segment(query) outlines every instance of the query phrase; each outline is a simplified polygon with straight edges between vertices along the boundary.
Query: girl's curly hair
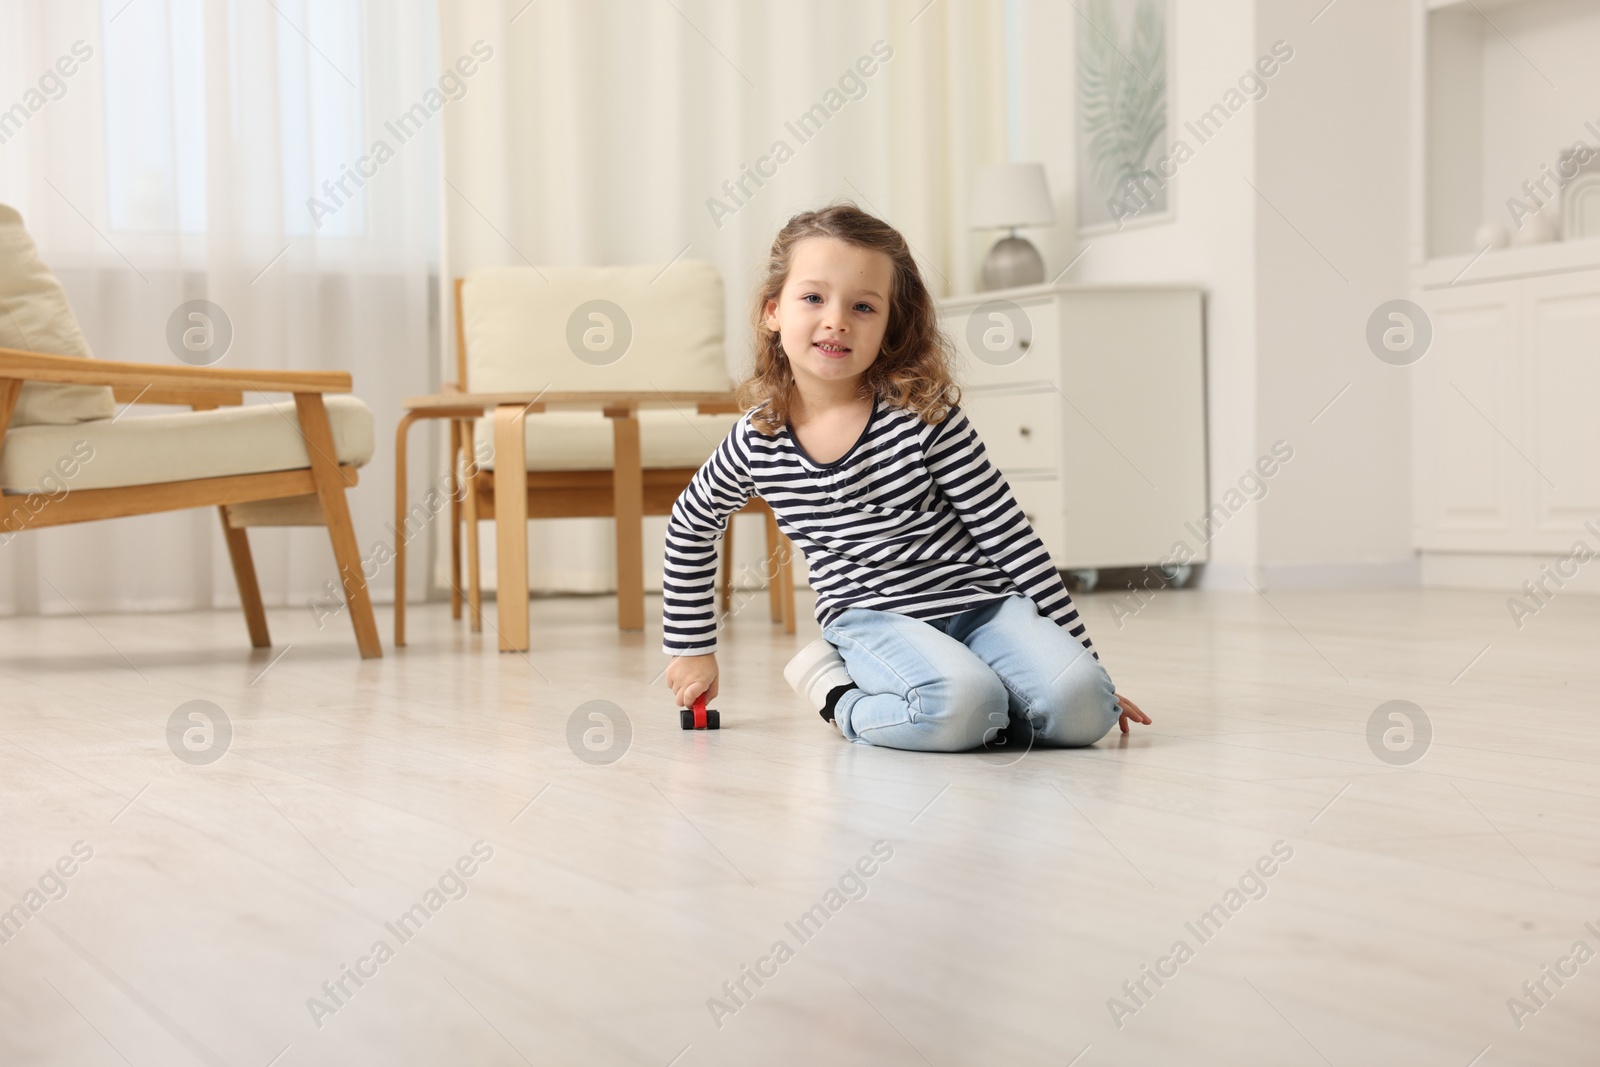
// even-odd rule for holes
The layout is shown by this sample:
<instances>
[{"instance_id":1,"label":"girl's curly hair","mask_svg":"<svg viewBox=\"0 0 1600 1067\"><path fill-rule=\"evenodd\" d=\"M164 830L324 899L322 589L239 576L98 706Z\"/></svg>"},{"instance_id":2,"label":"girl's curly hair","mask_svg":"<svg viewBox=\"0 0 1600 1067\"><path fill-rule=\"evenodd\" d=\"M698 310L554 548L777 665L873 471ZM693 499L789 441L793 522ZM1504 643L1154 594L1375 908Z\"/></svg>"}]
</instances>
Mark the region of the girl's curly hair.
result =
<instances>
[{"instance_id":1,"label":"girl's curly hair","mask_svg":"<svg viewBox=\"0 0 1600 1067\"><path fill-rule=\"evenodd\" d=\"M774 436L788 424L795 379L781 346L779 333L765 327L766 303L779 300L792 265L794 249L800 241L813 237L831 237L890 256L893 268L887 327L879 355L861 377L859 397L881 397L887 406L909 410L928 424L942 423L962 395L954 381L955 351L939 325L935 306L903 236L891 226L846 200L793 216L778 233L769 252L764 279L757 287L751 308L756 340L753 371L738 385L736 394L742 411L766 403L750 420L761 433Z\"/></svg>"}]
</instances>

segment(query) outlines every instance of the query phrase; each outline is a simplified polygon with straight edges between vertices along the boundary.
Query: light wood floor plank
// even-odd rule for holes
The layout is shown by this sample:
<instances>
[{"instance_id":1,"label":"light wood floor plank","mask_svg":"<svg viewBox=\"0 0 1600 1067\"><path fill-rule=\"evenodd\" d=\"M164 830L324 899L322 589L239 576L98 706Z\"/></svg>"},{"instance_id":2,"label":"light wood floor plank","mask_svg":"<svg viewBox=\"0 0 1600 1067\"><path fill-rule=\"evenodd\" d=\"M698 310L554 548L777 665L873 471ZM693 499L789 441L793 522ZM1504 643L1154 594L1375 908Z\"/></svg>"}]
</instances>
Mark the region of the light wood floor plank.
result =
<instances>
[{"instance_id":1,"label":"light wood floor plank","mask_svg":"<svg viewBox=\"0 0 1600 1067\"><path fill-rule=\"evenodd\" d=\"M659 597L650 597L644 633L618 633L611 597L534 598L529 652L503 655L493 630L473 636L444 603L412 606L409 646L371 663L350 656L347 621L293 608L270 612L275 648L251 651L237 612L0 619L0 908L20 900L80 840L95 853L0 946L0 1063L17 1064L815 1064L1287 1064L1427 1063L1544 1065L1588 1062L1600 1037L1600 960L1587 964L1517 1029L1505 1003L1581 939L1599 950L1600 858L1600 599L1560 597L1518 632L1494 594L1399 590L1329 593L1164 592L1118 629L1106 594L1080 598L1108 670L1157 722L1089 749L1008 756L900 753L845 743L782 684L783 663L816 633L810 596L799 597L800 633L785 637L756 597L741 593L721 641L723 731L683 733L660 675ZM1367 741L1368 717L1387 700L1413 701L1433 727L1427 754L1405 767L1380 760ZM209 765L178 758L166 738L173 711L195 699L220 707L233 733L225 755ZM631 728L627 752L609 766L586 763L568 743L568 719L591 700ZM404 943L388 928L480 840L495 853ZM1294 853L1208 940L1189 930L1279 840ZM790 930L880 840L894 853L808 940ZM335 1006L323 989L382 938L395 955ZM1136 1002L1124 989L1182 938L1195 956ZM760 988L743 975L781 939L795 951ZM337 1008L313 1020L308 997ZM1110 997L1138 1010L1113 1020ZM714 1020L708 998L738 1009Z\"/></svg>"}]
</instances>

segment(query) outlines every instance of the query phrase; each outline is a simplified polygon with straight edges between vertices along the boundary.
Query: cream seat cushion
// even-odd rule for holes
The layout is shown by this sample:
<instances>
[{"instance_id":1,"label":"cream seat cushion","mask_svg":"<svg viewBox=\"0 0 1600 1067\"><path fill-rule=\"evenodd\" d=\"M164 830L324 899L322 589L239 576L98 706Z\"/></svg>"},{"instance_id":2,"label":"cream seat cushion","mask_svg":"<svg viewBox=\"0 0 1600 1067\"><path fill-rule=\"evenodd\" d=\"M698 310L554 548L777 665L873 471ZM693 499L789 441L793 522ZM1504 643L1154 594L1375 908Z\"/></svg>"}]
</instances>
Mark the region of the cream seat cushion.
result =
<instances>
[{"instance_id":1,"label":"cream seat cushion","mask_svg":"<svg viewBox=\"0 0 1600 1067\"><path fill-rule=\"evenodd\" d=\"M0 203L0 347L46 354L85 357L92 355L59 282L41 260L17 210ZM10 424L15 427L43 424L68 424L113 417L115 407L111 388L31 382L24 385Z\"/></svg>"},{"instance_id":2,"label":"cream seat cushion","mask_svg":"<svg viewBox=\"0 0 1600 1067\"><path fill-rule=\"evenodd\" d=\"M613 465L614 438L611 420L598 412L550 411L526 416L526 461L528 470L611 470ZM639 410L641 465L646 469L697 467L707 461L738 420L737 414L702 415L688 408L681 415L678 410L649 408ZM491 415L477 421L477 455L492 457L482 466L493 469L492 420Z\"/></svg>"},{"instance_id":3,"label":"cream seat cushion","mask_svg":"<svg viewBox=\"0 0 1600 1067\"><path fill-rule=\"evenodd\" d=\"M121 417L67 425L43 425L11 429L0 449L0 487L7 492L59 492L64 484L69 490L123 487L306 468L310 463L293 401L192 412ZM373 456L375 442L373 415L364 402L350 395L325 396L338 462L361 467ZM80 461L72 478L61 477L75 456Z\"/></svg>"}]
</instances>

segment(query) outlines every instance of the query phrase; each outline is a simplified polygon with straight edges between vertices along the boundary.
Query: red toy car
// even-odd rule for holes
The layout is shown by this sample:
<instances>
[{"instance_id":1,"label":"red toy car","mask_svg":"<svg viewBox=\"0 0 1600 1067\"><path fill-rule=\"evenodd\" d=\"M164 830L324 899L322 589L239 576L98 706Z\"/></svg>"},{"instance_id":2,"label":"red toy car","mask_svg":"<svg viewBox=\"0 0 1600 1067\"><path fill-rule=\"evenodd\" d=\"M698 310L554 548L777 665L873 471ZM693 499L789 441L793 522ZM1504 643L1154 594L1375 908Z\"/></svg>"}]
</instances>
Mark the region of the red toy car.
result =
<instances>
[{"instance_id":1,"label":"red toy car","mask_svg":"<svg viewBox=\"0 0 1600 1067\"><path fill-rule=\"evenodd\" d=\"M683 730L720 729L720 717L717 710L706 708L706 696L702 694L696 698L692 709L680 709L680 721Z\"/></svg>"}]
</instances>

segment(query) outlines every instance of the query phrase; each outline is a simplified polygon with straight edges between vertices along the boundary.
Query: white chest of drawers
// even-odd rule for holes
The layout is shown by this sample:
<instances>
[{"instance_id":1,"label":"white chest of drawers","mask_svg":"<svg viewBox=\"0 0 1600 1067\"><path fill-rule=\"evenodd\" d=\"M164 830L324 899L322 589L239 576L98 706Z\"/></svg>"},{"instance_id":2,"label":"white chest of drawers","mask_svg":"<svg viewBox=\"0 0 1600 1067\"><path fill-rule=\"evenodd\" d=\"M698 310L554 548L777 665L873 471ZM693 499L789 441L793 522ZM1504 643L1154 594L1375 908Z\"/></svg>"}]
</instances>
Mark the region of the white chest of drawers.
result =
<instances>
[{"instance_id":1,"label":"white chest of drawers","mask_svg":"<svg viewBox=\"0 0 1600 1067\"><path fill-rule=\"evenodd\" d=\"M1184 526L1204 515L1207 507L1203 295L1197 287L1038 285L948 299L940 303L940 320L960 354L958 372L963 408L1059 569L1078 570L1149 565L1170 559L1175 543L1187 539L1193 551L1189 562L1205 562L1206 550Z\"/></svg>"}]
</instances>

